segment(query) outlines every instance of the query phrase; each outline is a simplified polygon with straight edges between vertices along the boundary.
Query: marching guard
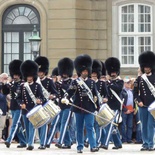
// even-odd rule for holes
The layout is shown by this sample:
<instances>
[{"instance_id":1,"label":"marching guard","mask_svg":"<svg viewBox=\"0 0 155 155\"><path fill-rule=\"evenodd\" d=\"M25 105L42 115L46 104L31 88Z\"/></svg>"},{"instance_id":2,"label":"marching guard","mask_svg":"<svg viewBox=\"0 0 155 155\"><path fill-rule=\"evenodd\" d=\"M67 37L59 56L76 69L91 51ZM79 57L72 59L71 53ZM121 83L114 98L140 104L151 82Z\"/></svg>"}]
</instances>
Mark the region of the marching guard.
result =
<instances>
[{"instance_id":1,"label":"marching guard","mask_svg":"<svg viewBox=\"0 0 155 155\"><path fill-rule=\"evenodd\" d=\"M10 132L8 137L5 143L6 147L9 148L14 137L17 133L17 136L19 140L20 145L17 146L17 148L22 148L26 147L26 140L25 136L23 132L23 128L21 122L22 115L22 111L20 105L22 99L21 96L21 85L23 81L21 80L22 78L20 70L20 65L21 67L22 61L20 60L16 60L16 59L12 61L11 61L9 65L9 70L12 80L11 82L6 84L4 89L6 89L2 91L7 92L7 89L9 89L9 93L11 98L10 103L10 108L12 116L12 123Z\"/></svg>"},{"instance_id":2,"label":"marching guard","mask_svg":"<svg viewBox=\"0 0 155 155\"><path fill-rule=\"evenodd\" d=\"M95 152L99 150L96 146L96 141L94 129L94 112L99 109L99 105L97 101L95 104L94 97L97 97L97 90L95 82L91 79L89 78L91 74L92 68L92 60L90 56L88 55L81 55L75 58L74 64L77 74L78 74L78 78L74 80L73 81L67 91L68 94L67 99L63 98L63 103L67 104L69 103L68 99L73 96L73 111L75 114L76 119L77 139L77 153L83 153L84 141L84 126L86 127L87 137L88 135L88 140L90 144L90 150L91 152Z\"/></svg>"},{"instance_id":3,"label":"marching guard","mask_svg":"<svg viewBox=\"0 0 155 155\"><path fill-rule=\"evenodd\" d=\"M55 118L51 125L50 129L48 133L47 144L45 145L49 148L54 135L55 134L57 129L58 129L58 126L60 126L60 130L59 128L60 133L59 140L57 144L55 146L59 148L66 149L70 149L71 147L71 141L70 134L68 126L70 119L72 113L70 109L71 107L70 105L66 105L61 103L61 100L64 96L67 90L72 82L72 79L71 79L73 72L74 69L73 62L70 58L65 57L65 58L60 59L58 63L58 73L59 75L56 82L55 82L58 93L58 100L59 98L58 105L60 106L61 110L60 114Z\"/></svg>"},{"instance_id":4,"label":"marching guard","mask_svg":"<svg viewBox=\"0 0 155 155\"><path fill-rule=\"evenodd\" d=\"M33 150L34 148L34 147L35 129L32 123L28 118L27 115L35 106L45 104L47 100L44 96L42 90L41 85L36 82L36 81L38 77L38 64L31 60L25 60L21 65L21 71L23 78L25 82L22 86L22 98L21 107L23 111L23 118L26 131L26 136L28 145L27 150ZM36 121L38 120L33 120Z\"/></svg>"},{"instance_id":5,"label":"marching guard","mask_svg":"<svg viewBox=\"0 0 155 155\"><path fill-rule=\"evenodd\" d=\"M143 74L136 79L134 85L134 99L136 103L137 103L139 108L140 118L142 125L142 138L143 142L142 146L141 151L153 151L154 149L154 119L150 112L148 111L148 107L154 102L155 98L155 69L155 55L154 53L150 51L148 51L141 53L139 56L139 62L141 70ZM152 106L155 107L155 105Z\"/></svg>"},{"instance_id":6,"label":"marching guard","mask_svg":"<svg viewBox=\"0 0 155 155\"><path fill-rule=\"evenodd\" d=\"M39 78L37 80L38 83L41 84L42 89L44 97L48 100L55 100L57 95L57 91L54 82L53 84L53 80L51 78L47 77L49 69L49 62L47 58L42 56L40 56L36 58L35 61L38 64L39 68L38 74ZM40 147L39 145L38 149L45 149L46 147L47 135L48 127L46 123L45 125L44 125L38 129L39 133L40 141Z\"/></svg>"},{"instance_id":7,"label":"marching guard","mask_svg":"<svg viewBox=\"0 0 155 155\"><path fill-rule=\"evenodd\" d=\"M114 110L116 115L118 115L118 120L114 119L114 122L118 123L120 115L122 114L120 114L122 107L122 103L120 103L120 94L123 88L124 83L122 79L121 80L119 76L120 72L120 62L117 58L113 57L108 57L110 58L106 59L105 64L106 69L109 76L109 80L106 81L107 89L107 95L108 99L107 103L112 110ZM111 149L118 149L122 148L122 143L120 137L119 131L115 124L114 126L113 123L112 121L112 123L108 125L106 131L108 131L108 133L106 135L106 140L104 145L102 145L102 149L103 148L107 150L109 145L110 137L112 134L112 138L115 146Z\"/></svg>"}]
</instances>

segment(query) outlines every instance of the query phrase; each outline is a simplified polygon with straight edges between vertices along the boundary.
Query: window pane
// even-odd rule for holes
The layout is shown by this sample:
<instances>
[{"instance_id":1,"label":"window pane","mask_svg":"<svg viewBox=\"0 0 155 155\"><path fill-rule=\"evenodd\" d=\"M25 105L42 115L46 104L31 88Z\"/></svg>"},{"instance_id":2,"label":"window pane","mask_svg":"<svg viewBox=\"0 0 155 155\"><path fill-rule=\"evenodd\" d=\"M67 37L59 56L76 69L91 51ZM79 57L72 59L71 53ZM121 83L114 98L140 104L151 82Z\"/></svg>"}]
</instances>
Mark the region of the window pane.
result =
<instances>
[{"instance_id":1,"label":"window pane","mask_svg":"<svg viewBox=\"0 0 155 155\"><path fill-rule=\"evenodd\" d=\"M127 47L122 47L122 55L127 55Z\"/></svg>"},{"instance_id":2,"label":"window pane","mask_svg":"<svg viewBox=\"0 0 155 155\"><path fill-rule=\"evenodd\" d=\"M145 22L151 22L151 19L150 14L146 14L145 17Z\"/></svg>"},{"instance_id":3,"label":"window pane","mask_svg":"<svg viewBox=\"0 0 155 155\"><path fill-rule=\"evenodd\" d=\"M127 32L127 24L122 24L122 32Z\"/></svg>"},{"instance_id":4,"label":"window pane","mask_svg":"<svg viewBox=\"0 0 155 155\"><path fill-rule=\"evenodd\" d=\"M144 45L144 37L139 37L138 40L138 44L140 45Z\"/></svg>"},{"instance_id":5,"label":"window pane","mask_svg":"<svg viewBox=\"0 0 155 155\"><path fill-rule=\"evenodd\" d=\"M133 37L128 37L128 45L134 45L134 42Z\"/></svg>"},{"instance_id":6,"label":"window pane","mask_svg":"<svg viewBox=\"0 0 155 155\"><path fill-rule=\"evenodd\" d=\"M4 46L4 53L11 53L11 43L5 43Z\"/></svg>"},{"instance_id":7,"label":"window pane","mask_svg":"<svg viewBox=\"0 0 155 155\"><path fill-rule=\"evenodd\" d=\"M134 5L129 5L128 8L128 13L134 13Z\"/></svg>"},{"instance_id":8,"label":"window pane","mask_svg":"<svg viewBox=\"0 0 155 155\"><path fill-rule=\"evenodd\" d=\"M19 16L19 10L16 8L12 10L12 11L15 16Z\"/></svg>"},{"instance_id":9,"label":"window pane","mask_svg":"<svg viewBox=\"0 0 155 155\"><path fill-rule=\"evenodd\" d=\"M129 24L128 27L128 32L134 32L134 24Z\"/></svg>"},{"instance_id":10,"label":"window pane","mask_svg":"<svg viewBox=\"0 0 155 155\"><path fill-rule=\"evenodd\" d=\"M134 22L134 16L135 15L132 14L128 15L128 22Z\"/></svg>"},{"instance_id":11,"label":"window pane","mask_svg":"<svg viewBox=\"0 0 155 155\"><path fill-rule=\"evenodd\" d=\"M151 25L149 24L145 24L145 32L151 32Z\"/></svg>"},{"instance_id":12,"label":"window pane","mask_svg":"<svg viewBox=\"0 0 155 155\"><path fill-rule=\"evenodd\" d=\"M149 37L145 37L145 44L147 45L151 45L151 38Z\"/></svg>"},{"instance_id":13,"label":"window pane","mask_svg":"<svg viewBox=\"0 0 155 155\"><path fill-rule=\"evenodd\" d=\"M32 54L24 54L24 60L32 59Z\"/></svg>"},{"instance_id":14,"label":"window pane","mask_svg":"<svg viewBox=\"0 0 155 155\"><path fill-rule=\"evenodd\" d=\"M24 43L24 53L30 53L31 52L30 49L30 43Z\"/></svg>"},{"instance_id":15,"label":"window pane","mask_svg":"<svg viewBox=\"0 0 155 155\"><path fill-rule=\"evenodd\" d=\"M127 45L127 37L122 37L121 42L122 40L122 45Z\"/></svg>"},{"instance_id":16,"label":"window pane","mask_svg":"<svg viewBox=\"0 0 155 155\"><path fill-rule=\"evenodd\" d=\"M15 53L19 53L19 44L17 43L12 43L12 53L14 54Z\"/></svg>"},{"instance_id":17,"label":"window pane","mask_svg":"<svg viewBox=\"0 0 155 155\"><path fill-rule=\"evenodd\" d=\"M12 57L12 59L19 59L19 54L13 54Z\"/></svg>"},{"instance_id":18,"label":"window pane","mask_svg":"<svg viewBox=\"0 0 155 155\"><path fill-rule=\"evenodd\" d=\"M5 54L4 57L4 64L9 64L10 63L12 59L10 58L12 58L11 55L12 54Z\"/></svg>"},{"instance_id":19,"label":"window pane","mask_svg":"<svg viewBox=\"0 0 155 155\"><path fill-rule=\"evenodd\" d=\"M127 22L127 16L128 15L124 14L122 16L122 22Z\"/></svg>"},{"instance_id":20,"label":"window pane","mask_svg":"<svg viewBox=\"0 0 155 155\"><path fill-rule=\"evenodd\" d=\"M127 13L127 6L123 6L125 7L122 7L122 13Z\"/></svg>"},{"instance_id":21,"label":"window pane","mask_svg":"<svg viewBox=\"0 0 155 155\"><path fill-rule=\"evenodd\" d=\"M12 39L13 37L12 42L19 42L19 33L17 32L12 32Z\"/></svg>"},{"instance_id":22,"label":"window pane","mask_svg":"<svg viewBox=\"0 0 155 155\"><path fill-rule=\"evenodd\" d=\"M133 55L134 53L134 47L132 46L130 47L128 47L128 54L132 55L131 54Z\"/></svg>"},{"instance_id":23,"label":"window pane","mask_svg":"<svg viewBox=\"0 0 155 155\"><path fill-rule=\"evenodd\" d=\"M145 51L151 51L151 47L149 46L145 46Z\"/></svg>"},{"instance_id":24,"label":"window pane","mask_svg":"<svg viewBox=\"0 0 155 155\"><path fill-rule=\"evenodd\" d=\"M145 6L145 13L151 13L150 8L149 6Z\"/></svg>"},{"instance_id":25,"label":"window pane","mask_svg":"<svg viewBox=\"0 0 155 155\"><path fill-rule=\"evenodd\" d=\"M19 7L19 12L22 17L24 14L25 7Z\"/></svg>"},{"instance_id":26,"label":"window pane","mask_svg":"<svg viewBox=\"0 0 155 155\"><path fill-rule=\"evenodd\" d=\"M138 13L144 13L144 6L143 5L139 5L138 8Z\"/></svg>"},{"instance_id":27,"label":"window pane","mask_svg":"<svg viewBox=\"0 0 155 155\"><path fill-rule=\"evenodd\" d=\"M133 56L129 56L128 59L128 64L134 64L134 57Z\"/></svg>"},{"instance_id":28,"label":"window pane","mask_svg":"<svg viewBox=\"0 0 155 155\"><path fill-rule=\"evenodd\" d=\"M11 36L11 32L7 32L6 35L6 42L11 42L11 38L13 38Z\"/></svg>"},{"instance_id":29,"label":"window pane","mask_svg":"<svg viewBox=\"0 0 155 155\"><path fill-rule=\"evenodd\" d=\"M144 32L144 24L139 24L139 32Z\"/></svg>"},{"instance_id":30,"label":"window pane","mask_svg":"<svg viewBox=\"0 0 155 155\"><path fill-rule=\"evenodd\" d=\"M142 14L141 13L138 17L138 22L144 22L144 15Z\"/></svg>"},{"instance_id":31,"label":"window pane","mask_svg":"<svg viewBox=\"0 0 155 155\"><path fill-rule=\"evenodd\" d=\"M127 64L127 56L122 56L122 64Z\"/></svg>"}]
</instances>

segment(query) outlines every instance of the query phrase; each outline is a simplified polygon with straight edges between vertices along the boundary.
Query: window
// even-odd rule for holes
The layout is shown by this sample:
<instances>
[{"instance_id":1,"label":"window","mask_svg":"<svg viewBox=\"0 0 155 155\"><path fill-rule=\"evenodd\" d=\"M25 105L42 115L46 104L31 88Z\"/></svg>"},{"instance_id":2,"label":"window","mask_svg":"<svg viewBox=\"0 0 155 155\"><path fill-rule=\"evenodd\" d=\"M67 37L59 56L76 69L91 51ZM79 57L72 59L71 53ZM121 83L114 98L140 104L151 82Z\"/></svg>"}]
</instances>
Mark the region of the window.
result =
<instances>
[{"instance_id":1,"label":"window","mask_svg":"<svg viewBox=\"0 0 155 155\"><path fill-rule=\"evenodd\" d=\"M119 41L120 61L121 59L122 66L126 67L127 66L138 66L138 58L139 54L147 50L152 50L153 48L152 38L153 34L152 27L152 7L148 5L135 3L134 4L130 4L121 6L119 8L119 15L120 19L119 20Z\"/></svg>"},{"instance_id":2,"label":"window","mask_svg":"<svg viewBox=\"0 0 155 155\"><path fill-rule=\"evenodd\" d=\"M2 33L3 37L2 42L2 52L3 50L2 57L2 71L8 73L9 73L8 66L11 61L15 59L19 59L23 61L29 59L33 59L33 56L30 50L30 47L29 40L28 40L32 34L33 28L35 24L37 26L37 30L40 30L40 17L38 12L33 6L27 5L13 5L6 10L3 15L3 24Z\"/></svg>"}]
</instances>

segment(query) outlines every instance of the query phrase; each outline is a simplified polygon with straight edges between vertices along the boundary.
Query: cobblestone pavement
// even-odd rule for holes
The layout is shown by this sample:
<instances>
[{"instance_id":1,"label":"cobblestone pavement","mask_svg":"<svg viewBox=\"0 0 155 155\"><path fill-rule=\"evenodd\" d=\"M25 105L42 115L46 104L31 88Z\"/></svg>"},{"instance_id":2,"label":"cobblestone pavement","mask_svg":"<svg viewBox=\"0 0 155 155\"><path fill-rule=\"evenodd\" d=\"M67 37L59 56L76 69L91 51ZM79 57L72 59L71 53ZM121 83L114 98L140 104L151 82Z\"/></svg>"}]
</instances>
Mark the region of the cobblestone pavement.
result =
<instances>
[{"instance_id":1,"label":"cobblestone pavement","mask_svg":"<svg viewBox=\"0 0 155 155\"><path fill-rule=\"evenodd\" d=\"M19 144L13 144L15 143L11 144L10 148L5 148L7 147L3 144L0 144L0 155L70 155L77 154L76 148L76 144L73 145L71 149L59 149L54 146L54 144L51 145L51 147L44 150L39 150L38 148L39 144L35 144L34 146L34 150L30 151L26 150L26 148L22 148L22 149L17 148L17 145ZM140 151L141 145L139 144L123 144L123 148L118 150L114 150L112 149L113 145L114 144L110 144L109 148L108 150L100 149L98 152L92 153L89 148L84 148L83 153L83 155L88 155L92 154L101 155L132 155L132 154L136 155L151 154L155 153L155 151Z\"/></svg>"}]
</instances>

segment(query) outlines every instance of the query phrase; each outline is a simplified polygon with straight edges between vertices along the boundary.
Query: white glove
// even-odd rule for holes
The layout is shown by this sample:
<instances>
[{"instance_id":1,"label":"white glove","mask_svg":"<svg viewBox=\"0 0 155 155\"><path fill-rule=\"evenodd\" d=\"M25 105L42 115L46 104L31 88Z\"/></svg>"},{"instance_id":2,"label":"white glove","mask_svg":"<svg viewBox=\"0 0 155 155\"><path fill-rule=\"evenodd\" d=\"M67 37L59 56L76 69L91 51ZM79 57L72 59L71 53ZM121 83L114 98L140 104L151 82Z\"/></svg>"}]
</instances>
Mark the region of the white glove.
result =
<instances>
[{"instance_id":1,"label":"white glove","mask_svg":"<svg viewBox=\"0 0 155 155\"><path fill-rule=\"evenodd\" d=\"M0 117L3 113L3 112L0 108Z\"/></svg>"},{"instance_id":2,"label":"white glove","mask_svg":"<svg viewBox=\"0 0 155 155\"><path fill-rule=\"evenodd\" d=\"M69 100L66 98L62 98L61 101L61 103L68 105L69 104Z\"/></svg>"},{"instance_id":3,"label":"white glove","mask_svg":"<svg viewBox=\"0 0 155 155\"><path fill-rule=\"evenodd\" d=\"M98 113L98 111L96 111L95 110L94 115L97 115Z\"/></svg>"}]
</instances>

